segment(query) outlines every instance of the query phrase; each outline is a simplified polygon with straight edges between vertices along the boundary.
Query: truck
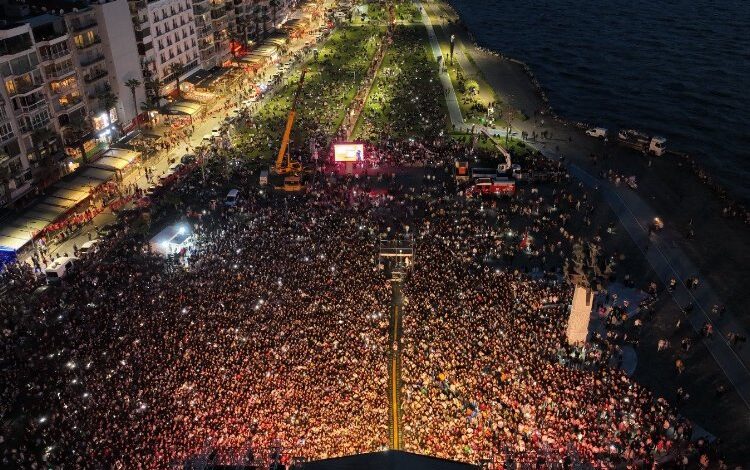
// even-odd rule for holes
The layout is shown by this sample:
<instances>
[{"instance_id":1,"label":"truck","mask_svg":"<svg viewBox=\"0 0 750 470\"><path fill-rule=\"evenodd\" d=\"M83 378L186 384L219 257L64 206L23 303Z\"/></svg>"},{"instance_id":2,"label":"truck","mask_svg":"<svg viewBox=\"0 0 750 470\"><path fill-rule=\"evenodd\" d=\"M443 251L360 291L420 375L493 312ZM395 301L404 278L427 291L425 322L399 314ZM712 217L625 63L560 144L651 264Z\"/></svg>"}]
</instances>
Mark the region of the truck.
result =
<instances>
[{"instance_id":1,"label":"truck","mask_svg":"<svg viewBox=\"0 0 750 470\"><path fill-rule=\"evenodd\" d=\"M666 151L666 138L655 136L650 136L644 133L630 129L625 129L618 132L618 140L621 144L643 152L652 154L656 156L662 156Z\"/></svg>"},{"instance_id":2,"label":"truck","mask_svg":"<svg viewBox=\"0 0 750 470\"><path fill-rule=\"evenodd\" d=\"M514 195L516 187L514 180L501 177L486 177L476 179L473 185L466 190L466 197L483 196L491 196Z\"/></svg>"}]
</instances>

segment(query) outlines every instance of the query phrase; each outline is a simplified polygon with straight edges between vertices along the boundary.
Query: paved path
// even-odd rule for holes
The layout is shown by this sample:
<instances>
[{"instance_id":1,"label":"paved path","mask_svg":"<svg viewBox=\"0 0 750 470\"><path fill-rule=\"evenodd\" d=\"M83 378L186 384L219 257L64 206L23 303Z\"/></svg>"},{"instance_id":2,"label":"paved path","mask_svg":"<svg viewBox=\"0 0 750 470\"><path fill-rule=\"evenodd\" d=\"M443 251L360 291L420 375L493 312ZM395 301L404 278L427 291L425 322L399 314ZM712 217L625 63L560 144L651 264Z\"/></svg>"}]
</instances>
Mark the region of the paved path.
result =
<instances>
[{"instance_id":1,"label":"paved path","mask_svg":"<svg viewBox=\"0 0 750 470\"><path fill-rule=\"evenodd\" d=\"M732 347L728 339L729 332L747 335L743 328L727 314L720 319L711 314L711 306L722 303L714 291L706 283L701 283L698 289L691 290L686 287L685 280L697 274L698 270L676 242L677 235L667 230L649 236L649 224L657 215L636 192L595 177L577 165L570 165L571 174L588 186L600 192L632 239L639 248L655 273L663 283L668 284L672 278L678 281L677 289L671 294L674 300L681 308L693 303L694 308L687 318L695 331L700 331L706 322L714 325L714 336L703 341L708 350L731 382L746 405L750 408L750 371L747 366L750 350L738 351Z\"/></svg>"},{"instance_id":2,"label":"paved path","mask_svg":"<svg viewBox=\"0 0 750 470\"><path fill-rule=\"evenodd\" d=\"M731 345L728 338L730 332L748 337L747 331L727 313L721 318L717 318L710 313L713 306L722 303L711 287L702 282L697 290L686 289L685 280L698 274L698 270L681 248L677 245L680 235L667 230L649 237L648 226L657 215L637 193L593 176L577 165L572 165L568 168L572 175L588 186L600 192L632 239L639 248L660 280L666 284L673 278L678 281L678 287L672 295L676 303L682 307L692 304L694 308L687 318L695 331L700 331L705 323L710 323L714 329L714 337L703 340L704 344L746 405L750 409L750 371L747 366L750 362L750 347L739 351ZM464 125L448 73L441 73L441 80L448 89L448 106L452 124L458 128L466 129L471 126ZM421 3L417 2L428 30L433 51L436 57L441 53L429 16ZM483 130L494 136L506 136L506 131L475 125L475 131ZM545 148L536 148L547 157L557 159L558 155ZM462 51L456 56L461 64ZM533 142L526 143L533 146Z\"/></svg>"},{"instance_id":3,"label":"paved path","mask_svg":"<svg viewBox=\"0 0 750 470\"><path fill-rule=\"evenodd\" d=\"M458 128L463 128L463 119L454 89L447 71L443 71L442 65L443 55L433 27L430 18L421 2L417 1L416 4L420 10L424 24L427 30L432 51L435 58L441 66L441 70L439 76L444 90L446 90L446 100L450 117L452 124Z\"/></svg>"}]
</instances>

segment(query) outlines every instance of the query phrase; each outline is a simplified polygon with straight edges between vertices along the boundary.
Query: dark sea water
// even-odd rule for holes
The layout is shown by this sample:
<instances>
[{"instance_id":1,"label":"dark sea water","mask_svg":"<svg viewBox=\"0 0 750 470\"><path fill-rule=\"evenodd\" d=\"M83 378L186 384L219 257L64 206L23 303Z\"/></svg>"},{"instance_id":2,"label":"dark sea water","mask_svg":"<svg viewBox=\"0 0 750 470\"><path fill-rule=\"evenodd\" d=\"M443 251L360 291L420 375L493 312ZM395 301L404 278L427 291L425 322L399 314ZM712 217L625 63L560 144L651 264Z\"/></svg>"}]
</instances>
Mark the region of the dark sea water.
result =
<instances>
[{"instance_id":1,"label":"dark sea water","mask_svg":"<svg viewBox=\"0 0 750 470\"><path fill-rule=\"evenodd\" d=\"M628 1L598 0L451 0L480 45L524 61L530 66L546 91L552 107L560 116L611 129L632 128L667 137L670 148L693 154L733 193L745 201L750 201L750 24L750 0L632 0Z\"/></svg>"}]
</instances>

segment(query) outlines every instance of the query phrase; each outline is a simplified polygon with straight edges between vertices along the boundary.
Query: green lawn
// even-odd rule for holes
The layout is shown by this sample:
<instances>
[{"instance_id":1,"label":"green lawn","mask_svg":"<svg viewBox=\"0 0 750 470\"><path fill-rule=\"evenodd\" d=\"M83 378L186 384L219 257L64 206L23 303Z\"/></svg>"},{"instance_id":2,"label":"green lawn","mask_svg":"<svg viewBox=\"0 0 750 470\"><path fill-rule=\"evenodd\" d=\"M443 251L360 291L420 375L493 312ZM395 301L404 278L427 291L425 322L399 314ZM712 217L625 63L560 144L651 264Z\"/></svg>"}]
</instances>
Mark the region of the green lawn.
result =
<instances>
[{"instance_id":1,"label":"green lawn","mask_svg":"<svg viewBox=\"0 0 750 470\"><path fill-rule=\"evenodd\" d=\"M370 5L367 21L358 18L352 23L338 27L319 50L318 59L306 63L307 71L294 128L292 132L292 149L294 153L308 151L310 139L327 142L339 126L369 66L380 39L384 35L386 27L384 21L375 19L383 17L382 7ZM254 159L271 159L277 154L293 97L298 85L300 72L294 72L276 93L260 110L253 120L253 127L241 129L235 141L235 146L243 157Z\"/></svg>"},{"instance_id":2,"label":"green lawn","mask_svg":"<svg viewBox=\"0 0 750 470\"><path fill-rule=\"evenodd\" d=\"M354 137L358 139L377 140L384 135L396 138L412 137L419 138L434 136L446 128L447 110L438 74L437 65L430 51L426 30L421 23L397 23L393 44L389 47L375 81L373 88L355 128ZM399 14L411 17L419 12L410 2L401 2L396 5L397 19Z\"/></svg>"}]
</instances>

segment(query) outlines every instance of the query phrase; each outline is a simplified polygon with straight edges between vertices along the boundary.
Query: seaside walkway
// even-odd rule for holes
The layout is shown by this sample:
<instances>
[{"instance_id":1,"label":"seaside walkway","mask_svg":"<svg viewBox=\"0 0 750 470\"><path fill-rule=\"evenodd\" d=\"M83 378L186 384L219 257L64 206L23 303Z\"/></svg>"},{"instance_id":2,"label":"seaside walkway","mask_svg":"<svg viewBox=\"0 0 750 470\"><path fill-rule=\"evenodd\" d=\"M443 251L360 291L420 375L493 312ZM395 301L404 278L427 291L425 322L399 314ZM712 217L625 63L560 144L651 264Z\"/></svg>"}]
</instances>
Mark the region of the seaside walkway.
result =
<instances>
[{"instance_id":1,"label":"seaside walkway","mask_svg":"<svg viewBox=\"0 0 750 470\"><path fill-rule=\"evenodd\" d=\"M699 270L676 242L679 235L667 229L649 237L648 226L658 214L637 193L591 175L578 165L572 164L569 168L570 174L590 187L597 189L602 195L660 280L666 284L674 277L679 286L671 295L681 309L692 304L693 310L685 316L695 331L700 332L706 322L712 325L714 332L711 338L703 338L703 343L747 407L750 408L750 348L739 350L730 343L729 333L738 334L747 338L749 333L728 313L719 318L711 313L713 306L722 304L721 300L707 283L701 281L697 289L691 290L686 287L686 279L698 275ZM468 126L464 124L450 77L441 70L440 75L444 88L448 88L446 98L452 124L458 129L466 130L471 127L477 132L484 131L493 136L506 137L506 131L482 126ZM441 55L441 49L428 13L420 2L416 2L422 14L435 58ZM468 70L475 69L461 52L457 44L455 56L461 66ZM551 150L527 141L526 143L550 158L558 159L558 155Z\"/></svg>"},{"instance_id":2,"label":"seaside walkway","mask_svg":"<svg viewBox=\"0 0 750 470\"><path fill-rule=\"evenodd\" d=\"M423 22L427 30L430 43L433 54L440 67L439 75L443 89L446 90L445 96L451 122L457 128L463 128L463 119L455 91L452 85L451 79L447 72L443 68L443 61L446 58L442 55L442 51L429 16L421 2L415 2L421 13Z\"/></svg>"},{"instance_id":3,"label":"seaside walkway","mask_svg":"<svg viewBox=\"0 0 750 470\"><path fill-rule=\"evenodd\" d=\"M677 282L677 287L672 294L673 299L679 307L683 308L692 303L694 309L685 316L695 331L700 331L706 323L712 324L714 329L712 337L703 339L704 344L746 405L750 408L750 372L742 355L748 351L737 351L730 343L727 334L731 333L747 335L744 329L727 314L720 319L711 314L711 307L722 303L713 290L706 283L700 282L698 289L692 290L687 288L686 279L695 275L700 271L676 243L676 235L666 230L649 236L649 225L657 215L636 192L591 175L581 167L574 164L569 167L571 175L600 192L660 280L666 285L674 278Z\"/></svg>"}]
</instances>

